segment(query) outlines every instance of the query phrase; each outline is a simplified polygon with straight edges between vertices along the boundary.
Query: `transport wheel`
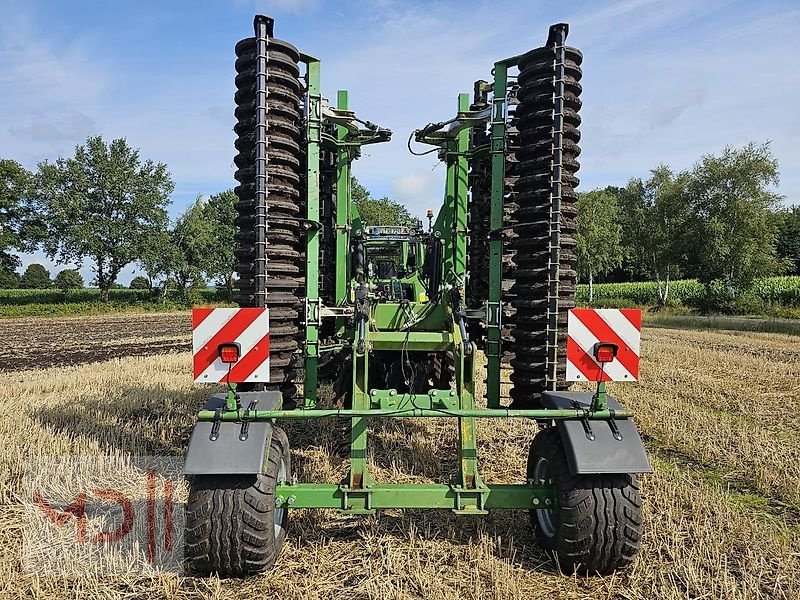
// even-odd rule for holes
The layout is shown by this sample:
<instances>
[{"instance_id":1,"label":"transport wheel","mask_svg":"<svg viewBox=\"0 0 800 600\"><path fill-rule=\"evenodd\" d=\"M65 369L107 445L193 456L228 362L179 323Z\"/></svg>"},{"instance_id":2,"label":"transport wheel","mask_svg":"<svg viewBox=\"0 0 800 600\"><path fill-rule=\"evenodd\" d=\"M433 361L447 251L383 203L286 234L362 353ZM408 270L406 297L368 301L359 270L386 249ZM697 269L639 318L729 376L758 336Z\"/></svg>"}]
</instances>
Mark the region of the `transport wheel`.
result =
<instances>
[{"instance_id":1,"label":"transport wheel","mask_svg":"<svg viewBox=\"0 0 800 600\"><path fill-rule=\"evenodd\" d=\"M530 518L541 548L553 555L562 572L607 575L631 565L639 549L642 532L642 506L636 479L633 474L571 475L569 470L557 427L551 427L541 431L532 441L527 462L527 479L534 484L551 484L555 487L556 505L552 508L530 510Z\"/></svg>"},{"instance_id":2,"label":"transport wheel","mask_svg":"<svg viewBox=\"0 0 800 600\"><path fill-rule=\"evenodd\" d=\"M254 475L205 475L192 477L186 511L185 557L188 570L194 574L203 575L214 573L224 577L241 577L261 572L273 566L281 550L287 531L288 509L275 507L276 485L291 479L291 468L288 438L282 429L274 426L264 474Z\"/></svg>"}]
</instances>

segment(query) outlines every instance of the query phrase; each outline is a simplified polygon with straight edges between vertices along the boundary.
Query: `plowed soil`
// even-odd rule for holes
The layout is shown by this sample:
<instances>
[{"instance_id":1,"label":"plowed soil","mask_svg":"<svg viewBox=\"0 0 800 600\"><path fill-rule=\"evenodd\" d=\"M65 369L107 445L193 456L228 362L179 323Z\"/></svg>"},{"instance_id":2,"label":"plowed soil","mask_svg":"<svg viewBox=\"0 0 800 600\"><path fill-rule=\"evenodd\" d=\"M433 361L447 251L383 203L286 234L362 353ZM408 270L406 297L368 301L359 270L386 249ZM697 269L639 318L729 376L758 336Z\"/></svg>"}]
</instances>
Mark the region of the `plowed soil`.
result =
<instances>
[{"instance_id":1,"label":"plowed soil","mask_svg":"<svg viewBox=\"0 0 800 600\"><path fill-rule=\"evenodd\" d=\"M130 356L148 356L191 349L191 322L189 312L174 313L132 314L58 318L25 318L0 320L0 338L4 342L0 349L0 372L36 369L58 366L77 365Z\"/></svg>"}]
</instances>

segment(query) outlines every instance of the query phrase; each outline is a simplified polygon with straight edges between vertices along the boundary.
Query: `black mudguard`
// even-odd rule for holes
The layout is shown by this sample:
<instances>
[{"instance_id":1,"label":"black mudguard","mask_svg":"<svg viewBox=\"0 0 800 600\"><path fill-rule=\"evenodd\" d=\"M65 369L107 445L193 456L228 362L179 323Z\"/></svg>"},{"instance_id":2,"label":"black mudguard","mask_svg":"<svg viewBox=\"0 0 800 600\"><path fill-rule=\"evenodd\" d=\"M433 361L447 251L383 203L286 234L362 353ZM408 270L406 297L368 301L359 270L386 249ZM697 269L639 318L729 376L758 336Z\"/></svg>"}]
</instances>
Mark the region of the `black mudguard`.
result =
<instances>
[{"instance_id":1,"label":"black mudguard","mask_svg":"<svg viewBox=\"0 0 800 600\"><path fill-rule=\"evenodd\" d=\"M571 474L634 473L652 472L641 438L631 418L614 419L615 431L608 420L558 420L557 425ZM588 410L592 405L593 392L548 392L543 392L541 400L545 408L562 409L582 408ZM610 410L625 410L613 397L608 395L608 405Z\"/></svg>"},{"instance_id":2,"label":"black mudguard","mask_svg":"<svg viewBox=\"0 0 800 600\"><path fill-rule=\"evenodd\" d=\"M272 422L217 422L196 422L188 447L185 464L185 475L228 474L256 474L263 473L266 452L271 441ZM255 401L257 410L280 410L282 406L282 393L277 391L268 392L239 392L241 406L247 408ZM225 406L225 394L216 394L205 404L204 410L216 410Z\"/></svg>"}]
</instances>

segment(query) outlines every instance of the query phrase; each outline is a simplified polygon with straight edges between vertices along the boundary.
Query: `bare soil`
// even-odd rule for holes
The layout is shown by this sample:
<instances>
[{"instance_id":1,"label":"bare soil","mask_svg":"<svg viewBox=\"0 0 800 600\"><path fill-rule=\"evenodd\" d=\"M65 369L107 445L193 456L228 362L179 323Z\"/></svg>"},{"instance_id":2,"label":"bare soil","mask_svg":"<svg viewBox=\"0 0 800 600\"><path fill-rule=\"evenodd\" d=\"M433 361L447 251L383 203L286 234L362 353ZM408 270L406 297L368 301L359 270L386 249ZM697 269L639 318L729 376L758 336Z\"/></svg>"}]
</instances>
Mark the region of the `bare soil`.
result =
<instances>
[{"instance_id":1,"label":"bare soil","mask_svg":"<svg viewBox=\"0 0 800 600\"><path fill-rule=\"evenodd\" d=\"M188 312L172 313L130 314L58 318L14 318L0 320L0 338L5 342L0 348L0 372L36 369L58 366L72 366L128 356L147 356L191 349L191 318Z\"/></svg>"}]
</instances>

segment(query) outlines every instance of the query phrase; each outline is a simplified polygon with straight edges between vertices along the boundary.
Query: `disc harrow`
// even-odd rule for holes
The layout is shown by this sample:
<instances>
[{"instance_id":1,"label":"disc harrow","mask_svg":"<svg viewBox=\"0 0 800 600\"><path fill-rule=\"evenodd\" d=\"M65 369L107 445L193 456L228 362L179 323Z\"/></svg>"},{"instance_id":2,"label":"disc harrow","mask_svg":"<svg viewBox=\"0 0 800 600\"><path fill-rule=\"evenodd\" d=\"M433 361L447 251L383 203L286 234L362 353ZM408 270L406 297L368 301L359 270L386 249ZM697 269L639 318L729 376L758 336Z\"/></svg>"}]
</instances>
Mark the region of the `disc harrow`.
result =
<instances>
[{"instance_id":1,"label":"disc harrow","mask_svg":"<svg viewBox=\"0 0 800 600\"><path fill-rule=\"evenodd\" d=\"M391 131L355 115L346 90L338 90L335 102L322 94L321 61L273 37L273 19L257 14L253 22L254 36L236 44L236 270L239 308L199 308L193 316L195 382L225 384L198 413L183 469L189 479L184 543L186 565L193 574L248 576L269 569L277 560L292 520L288 513L303 509L333 509L348 515L373 515L379 509L443 509L472 517L501 509L516 510L520 523L528 511L540 547L568 574L608 574L631 565L643 534L641 505L635 473L652 471L630 413L606 391L605 381L616 372L618 382L638 377L638 316L627 312L607 321L591 309L569 313L588 327L594 322L598 339L591 350L570 344L570 379L584 381L592 370L590 360L600 366L596 392L558 391L565 387L565 337L568 311L574 306L581 54L565 46L569 26L561 22L550 27L546 46L494 62L490 79L475 82L473 94L459 93L455 117L413 130L407 145L413 154L435 153L444 164L444 197L435 220L430 210L427 228L419 221L388 222L352 197L352 162L364 156L364 147L391 140ZM432 482L383 482L374 465L371 419L450 419L456 435L450 476L437 476ZM278 424L286 420L344 419L341 433L349 450L340 481L310 481L307 470L293 471L289 436ZM499 483L485 478L482 465L486 448L478 438L501 435L504 427L477 427L478 418L536 421L542 430L531 440L526 468L514 484L505 474ZM625 338L590 319L614 322ZM427 152L415 152L412 142L432 146ZM408 428L393 428L401 445Z\"/></svg>"},{"instance_id":2,"label":"disc harrow","mask_svg":"<svg viewBox=\"0 0 800 600\"><path fill-rule=\"evenodd\" d=\"M289 43L271 37L267 40L266 79L266 236L266 275L264 299L260 300L256 294L256 239L258 212L256 196L257 98L257 38L247 38L236 44L235 115L237 120L234 130L236 134L235 178L240 184L234 189L238 199L236 206L236 271L239 276L237 302L244 307L266 306L270 311L270 380L265 389L279 389L289 402L295 393L295 357L302 334L301 324L304 254L303 231L301 218L304 214L304 198L302 182L303 153L301 149L301 131L303 124L300 103L302 88L299 78L299 52Z\"/></svg>"},{"instance_id":3,"label":"disc harrow","mask_svg":"<svg viewBox=\"0 0 800 600\"><path fill-rule=\"evenodd\" d=\"M555 48L550 45L530 51L520 59L518 82L516 120L518 148L515 153L518 175L513 192L509 224L518 226L516 235L509 244L515 253L514 283L507 297L516 310L511 346L514 356L511 363L513 369L511 397L513 407L534 407L547 385L546 354L549 262L551 258L551 200L554 133L554 106L555 84L554 70ZM575 48L565 48L564 113L560 232L560 247L558 315L558 361L556 389L565 389L566 320L569 309L573 308L577 277L575 269L576 195L580 132L580 85L582 54Z\"/></svg>"}]
</instances>

